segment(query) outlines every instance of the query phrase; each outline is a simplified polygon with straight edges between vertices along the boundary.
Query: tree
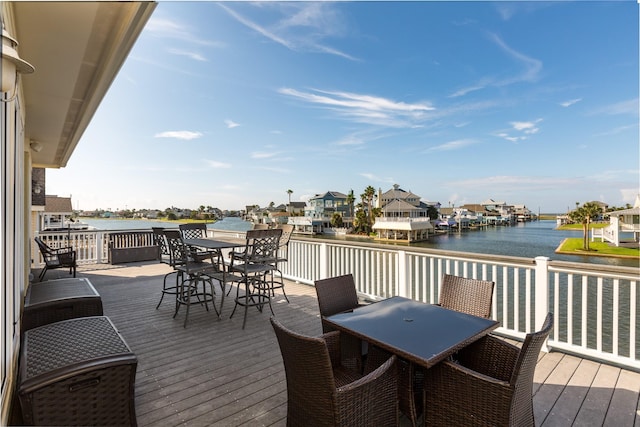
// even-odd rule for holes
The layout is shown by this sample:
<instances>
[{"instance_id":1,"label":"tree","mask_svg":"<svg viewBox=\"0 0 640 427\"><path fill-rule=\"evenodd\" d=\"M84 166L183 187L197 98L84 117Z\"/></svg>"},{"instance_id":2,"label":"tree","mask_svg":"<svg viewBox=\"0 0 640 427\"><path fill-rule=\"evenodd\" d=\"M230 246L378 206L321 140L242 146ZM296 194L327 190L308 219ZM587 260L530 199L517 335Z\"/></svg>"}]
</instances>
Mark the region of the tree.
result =
<instances>
[{"instance_id":1,"label":"tree","mask_svg":"<svg viewBox=\"0 0 640 427\"><path fill-rule=\"evenodd\" d=\"M373 224L373 200L375 196L375 189L371 186L369 186L365 188L364 192L364 196L368 206L367 208L369 225L369 230Z\"/></svg>"},{"instance_id":2,"label":"tree","mask_svg":"<svg viewBox=\"0 0 640 427\"><path fill-rule=\"evenodd\" d=\"M349 214L350 218L353 218L354 212L354 206L355 198L352 188L348 193L346 201L348 206L349 206Z\"/></svg>"},{"instance_id":3,"label":"tree","mask_svg":"<svg viewBox=\"0 0 640 427\"><path fill-rule=\"evenodd\" d=\"M288 198L288 210L290 213L291 209L291 195L293 192L293 190L289 189L287 190Z\"/></svg>"},{"instance_id":4,"label":"tree","mask_svg":"<svg viewBox=\"0 0 640 427\"><path fill-rule=\"evenodd\" d=\"M332 216L330 222L333 228L339 228L343 226L343 221L342 216L339 212L335 212Z\"/></svg>"},{"instance_id":5,"label":"tree","mask_svg":"<svg viewBox=\"0 0 640 427\"><path fill-rule=\"evenodd\" d=\"M601 212L601 208L596 204L592 202L588 202L579 207L577 202L576 210L569 212L569 218L575 223L581 223L583 226L583 249L589 251L589 230L591 221L597 218Z\"/></svg>"}]
</instances>

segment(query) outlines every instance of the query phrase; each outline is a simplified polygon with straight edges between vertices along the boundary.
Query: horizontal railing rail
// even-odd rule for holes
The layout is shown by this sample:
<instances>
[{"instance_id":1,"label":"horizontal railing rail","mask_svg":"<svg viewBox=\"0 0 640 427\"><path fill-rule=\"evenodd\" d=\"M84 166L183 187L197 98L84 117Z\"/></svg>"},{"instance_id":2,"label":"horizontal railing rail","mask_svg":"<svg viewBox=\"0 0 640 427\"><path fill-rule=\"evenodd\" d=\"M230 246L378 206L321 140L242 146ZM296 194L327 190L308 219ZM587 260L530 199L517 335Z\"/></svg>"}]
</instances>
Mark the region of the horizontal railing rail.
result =
<instances>
[{"instance_id":1,"label":"horizontal railing rail","mask_svg":"<svg viewBox=\"0 0 640 427\"><path fill-rule=\"evenodd\" d=\"M294 236L289 243L288 261L280 266L285 278L312 285L318 279L350 273L354 275L358 292L365 297L374 301L396 295L404 296L428 303L438 303L442 275L450 274L495 282L492 310L492 317L502 323L496 332L520 340L529 332L539 329L547 312L553 312L555 317L554 329L547 344L550 348L633 369L640 370L640 337L637 333L640 299L637 290L640 273L639 268L552 261L545 257L527 258L468 253L366 242L312 238ZM109 233L122 231L99 231L83 230L57 233L40 233L43 240L52 247L72 246L76 249L79 264L107 263ZM209 230L210 237L244 239L244 232L216 230ZM36 247L33 260L40 260Z\"/></svg>"}]
</instances>

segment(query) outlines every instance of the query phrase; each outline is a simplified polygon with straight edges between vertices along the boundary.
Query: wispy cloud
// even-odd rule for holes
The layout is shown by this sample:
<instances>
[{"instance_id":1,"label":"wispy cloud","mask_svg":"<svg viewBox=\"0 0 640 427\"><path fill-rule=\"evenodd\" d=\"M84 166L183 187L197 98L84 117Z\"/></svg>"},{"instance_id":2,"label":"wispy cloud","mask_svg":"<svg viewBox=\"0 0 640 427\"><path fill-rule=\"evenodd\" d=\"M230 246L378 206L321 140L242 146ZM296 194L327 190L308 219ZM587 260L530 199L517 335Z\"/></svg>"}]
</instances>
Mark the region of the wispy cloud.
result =
<instances>
[{"instance_id":1,"label":"wispy cloud","mask_svg":"<svg viewBox=\"0 0 640 427\"><path fill-rule=\"evenodd\" d=\"M229 119L226 119L224 122L227 127L227 128L233 128L238 127L241 125Z\"/></svg>"},{"instance_id":2,"label":"wispy cloud","mask_svg":"<svg viewBox=\"0 0 640 427\"><path fill-rule=\"evenodd\" d=\"M193 44L207 46L220 47L225 46L223 42L203 39L194 34L193 29L186 25L180 23L174 20L160 17L151 17L145 27L145 33L155 37L169 38L179 40Z\"/></svg>"},{"instance_id":3,"label":"wispy cloud","mask_svg":"<svg viewBox=\"0 0 640 427\"><path fill-rule=\"evenodd\" d=\"M473 145L478 143L478 141L471 139L460 139L458 140L450 141L440 145L431 147L426 151L448 151L461 149L468 146Z\"/></svg>"},{"instance_id":4,"label":"wispy cloud","mask_svg":"<svg viewBox=\"0 0 640 427\"><path fill-rule=\"evenodd\" d=\"M228 169L232 167L232 165L228 163L221 162L212 160L205 160L206 163L211 167L215 169Z\"/></svg>"},{"instance_id":5,"label":"wispy cloud","mask_svg":"<svg viewBox=\"0 0 640 427\"><path fill-rule=\"evenodd\" d=\"M499 79L494 77L485 77L476 83L470 85L454 92L450 97L456 97L463 96L469 93L491 87L501 87L522 82L532 82L536 81L543 66L542 61L528 56L512 48L497 35L493 33L488 33L489 39L504 51L510 57L522 66L523 71L513 76Z\"/></svg>"},{"instance_id":6,"label":"wispy cloud","mask_svg":"<svg viewBox=\"0 0 640 427\"><path fill-rule=\"evenodd\" d=\"M581 99L583 98L578 98L574 99L562 102L559 104L563 107L568 107L573 105L583 100Z\"/></svg>"},{"instance_id":7,"label":"wispy cloud","mask_svg":"<svg viewBox=\"0 0 640 427\"><path fill-rule=\"evenodd\" d=\"M273 158L279 153L273 152L254 152L249 156L253 159L268 159Z\"/></svg>"},{"instance_id":8,"label":"wispy cloud","mask_svg":"<svg viewBox=\"0 0 640 427\"><path fill-rule=\"evenodd\" d=\"M370 181L378 182L383 183L394 183L394 182L393 178L388 177L386 178L380 177L372 173L366 173L365 172L358 174L361 176L365 178Z\"/></svg>"},{"instance_id":9,"label":"wispy cloud","mask_svg":"<svg viewBox=\"0 0 640 427\"><path fill-rule=\"evenodd\" d=\"M603 106L593 111L591 114L595 115L598 114L614 115L627 114L632 114L637 117L639 113L639 98L634 98L636 99L632 99L608 105Z\"/></svg>"},{"instance_id":10,"label":"wispy cloud","mask_svg":"<svg viewBox=\"0 0 640 427\"><path fill-rule=\"evenodd\" d=\"M617 127L607 131L595 134L594 136L606 136L618 134L634 129L638 129L638 123L634 123L636 124L633 124L622 126Z\"/></svg>"},{"instance_id":11,"label":"wispy cloud","mask_svg":"<svg viewBox=\"0 0 640 427\"><path fill-rule=\"evenodd\" d=\"M160 138L172 138L184 140L190 140L199 138L203 136L202 132L184 131L165 131L164 132L156 133L153 137Z\"/></svg>"},{"instance_id":12,"label":"wispy cloud","mask_svg":"<svg viewBox=\"0 0 640 427\"><path fill-rule=\"evenodd\" d=\"M204 62L208 60L201 54L196 52L195 52L177 49L168 49L168 52L175 55L182 56L198 61Z\"/></svg>"},{"instance_id":13,"label":"wispy cloud","mask_svg":"<svg viewBox=\"0 0 640 427\"><path fill-rule=\"evenodd\" d=\"M321 2L289 2L277 3L265 2L263 3L252 3L255 7L268 8L280 18L268 23L259 23L245 15L239 13L225 4L218 3L228 14L242 24L266 38L290 50L298 52L312 52L325 53L353 60L358 59L338 49L328 45L325 39L339 37L343 33L342 17L333 5ZM274 14L260 13L260 20Z\"/></svg>"},{"instance_id":14,"label":"wispy cloud","mask_svg":"<svg viewBox=\"0 0 640 427\"><path fill-rule=\"evenodd\" d=\"M527 140L532 135L537 134L540 130L538 125L543 119L539 119L532 121L518 121L510 122L511 127L511 131L499 131L495 133L495 135L511 142L515 142Z\"/></svg>"},{"instance_id":15,"label":"wispy cloud","mask_svg":"<svg viewBox=\"0 0 640 427\"><path fill-rule=\"evenodd\" d=\"M435 109L429 104L424 102L420 103L411 103L399 102L381 97L345 92L314 90L310 92L304 92L289 88L280 88L279 93L289 96L308 103L325 107L333 111L343 118L357 122L399 128L412 128L422 126L422 122L427 118L426 114Z\"/></svg>"},{"instance_id":16,"label":"wispy cloud","mask_svg":"<svg viewBox=\"0 0 640 427\"><path fill-rule=\"evenodd\" d=\"M458 187L464 189L475 189L479 191L486 191L482 189L495 193L505 190L513 190L513 188L524 191L534 190L555 189L559 186L563 186L584 185L584 177L549 177L527 176L519 176L497 175L499 176L478 177L450 182L451 187Z\"/></svg>"}]
</instances>

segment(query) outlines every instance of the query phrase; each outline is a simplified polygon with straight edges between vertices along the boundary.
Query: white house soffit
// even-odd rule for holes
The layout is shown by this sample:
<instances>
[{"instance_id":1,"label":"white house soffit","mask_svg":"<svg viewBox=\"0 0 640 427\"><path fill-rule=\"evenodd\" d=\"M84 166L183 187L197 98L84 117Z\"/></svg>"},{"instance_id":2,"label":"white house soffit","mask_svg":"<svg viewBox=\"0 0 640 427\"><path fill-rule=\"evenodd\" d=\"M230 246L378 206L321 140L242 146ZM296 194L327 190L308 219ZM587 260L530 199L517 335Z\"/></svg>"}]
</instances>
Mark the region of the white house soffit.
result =
<instances>
[{"instance_id":1,"label":"white house soffit","mask_svg":"<svg viewBox=\"0 0 640 427\"><path fill-rule=\"evenodd\" d=\"M65 167L87 126L155 7L156 2L14 2L14 13L21 57L27 58L35 67L35 73L23 77L22 84L25 98L26 118L25 135L27 139L41 142L43 149L32 157L35 167Z\"/></svg>"}]
</instances>

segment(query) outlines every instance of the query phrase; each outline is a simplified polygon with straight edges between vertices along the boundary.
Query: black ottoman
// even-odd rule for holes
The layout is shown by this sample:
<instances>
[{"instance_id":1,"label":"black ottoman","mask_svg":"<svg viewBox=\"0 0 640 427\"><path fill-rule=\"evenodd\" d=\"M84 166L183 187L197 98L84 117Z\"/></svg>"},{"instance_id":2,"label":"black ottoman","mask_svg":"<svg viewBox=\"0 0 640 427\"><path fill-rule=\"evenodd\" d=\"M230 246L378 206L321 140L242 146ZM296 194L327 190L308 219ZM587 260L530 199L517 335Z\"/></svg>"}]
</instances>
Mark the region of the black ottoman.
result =
<instances>
[{"instance_id":1,"label":"black ottoman","mask_svg":"<svg viewBox=\"0 0 640 427\"><path fill-rule=\"evenodd\" d=\"M26 331L20 357L20 370L18 394L25 423L33 425L60 425L111 426L136 425L134 388L137 359L108 318L104 316L76 318L53 323Z\"/></svg>"},{"instance_id":2,"label":"black ottoman","mask_svg":"<svg viewBox=\"0 0 640 427\"><path fill-rule=\"evenodd\" d=\"M30 284L25 297L24 311L21 326L23 331L58 321L80 317L103 315L103 307L101 297L87 278L67 278Z\"/></svg>"}]
</instances>

